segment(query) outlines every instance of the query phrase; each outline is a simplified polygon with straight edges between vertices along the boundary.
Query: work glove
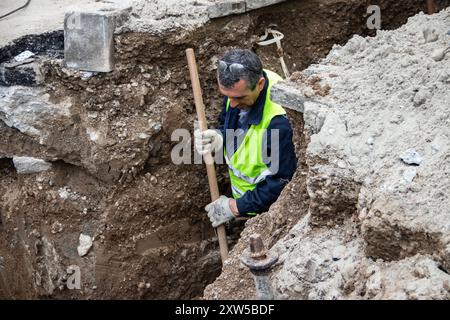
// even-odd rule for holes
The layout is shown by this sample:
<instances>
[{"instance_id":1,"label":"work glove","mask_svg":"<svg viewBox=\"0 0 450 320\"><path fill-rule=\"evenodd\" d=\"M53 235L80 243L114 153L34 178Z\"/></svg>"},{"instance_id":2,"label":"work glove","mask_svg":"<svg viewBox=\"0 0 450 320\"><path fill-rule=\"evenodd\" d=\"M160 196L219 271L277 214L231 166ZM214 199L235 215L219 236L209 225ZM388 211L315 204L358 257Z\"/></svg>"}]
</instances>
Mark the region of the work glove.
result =
<instances>
[{"instance_id":1,"label":"work glove","mask_svg":"<svg viewBox=\"0 0 450 320\"><path fill-rule=\"evenodd\" d=\"M231 199L222 195L218 199L211 203L206 206L205 209L208 213L208 216L214 228L226 222L235 218L230 207L229 201Z\"/></svg>"},{"instance_id":2,"label":"work glove","mask_svg":"<svg viewBox=\"0 0 450 320\"><path fill-rule=\"evenodd\" d=\"M199 154L203 155L209 152L218 151L222 147L223 143L223 139L221 134L215 130L210 129L202 132L198 129L194 131L194 140L195 148Z\"/></svg>"}]
</instances>

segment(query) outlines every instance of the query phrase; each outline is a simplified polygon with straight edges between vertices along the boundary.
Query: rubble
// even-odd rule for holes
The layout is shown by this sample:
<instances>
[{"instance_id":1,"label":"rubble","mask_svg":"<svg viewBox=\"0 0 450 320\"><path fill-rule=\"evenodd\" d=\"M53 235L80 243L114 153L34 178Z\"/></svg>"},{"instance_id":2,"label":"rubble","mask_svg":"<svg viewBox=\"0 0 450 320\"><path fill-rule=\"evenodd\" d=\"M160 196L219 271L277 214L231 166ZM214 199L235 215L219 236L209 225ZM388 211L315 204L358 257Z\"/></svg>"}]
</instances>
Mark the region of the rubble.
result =
<instances>
[{"instance_id":1,"label":"rubble","mask_svg":"<svg viewBox=\"0 0 450 320\"><path fill-rule=\"evenodd\" d=\"M449 40L446 34L450 20L450 8L430 16L422 13L408 19L406 24L393 31L379 30L375 37L354 36L344 45L335 45L326 58L312 65L289 82L277 84L271 93L274 100L303 115L305 138L308 142L304 170L307 194L306 201L301 207L299 222L278 241L273 240L273 248L280 256L281 264L272 272L271 281L278 299L448 299L448 271L450 267L448 256L450 233L449 198L442 190L450 190L449 167L449 130L450 120L446 110L450 99L447 80L450 60L446 57L436 62L430 54L434 50L445 46ZM292 199L287 190L283 192L276 205L271 208L266 218L252 219L243 233L243 239L259 228L270 234L278 216L294 214L288 208L305 195ZM213 299L250 297L252 293L245 294L238 283L228 280L238 278L237 272L227 267L217 281L205 289L205 297ZM330 88L326 95L318 90L318 86ZM427 33L425 42L422 31L427 28L435 31Z\"/></svg>"}]
</instances>

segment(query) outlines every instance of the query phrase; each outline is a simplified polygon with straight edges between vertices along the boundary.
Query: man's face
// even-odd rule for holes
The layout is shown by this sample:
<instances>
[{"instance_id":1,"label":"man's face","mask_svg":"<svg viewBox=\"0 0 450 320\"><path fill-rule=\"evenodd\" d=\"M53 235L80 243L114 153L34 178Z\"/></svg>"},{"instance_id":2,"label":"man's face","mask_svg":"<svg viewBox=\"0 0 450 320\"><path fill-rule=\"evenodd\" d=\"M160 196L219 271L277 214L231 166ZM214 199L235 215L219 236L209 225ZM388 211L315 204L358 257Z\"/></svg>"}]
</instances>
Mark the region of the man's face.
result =
<instances>
[{"instance_id":1,"label":"man's face","mask_svg":"<svg viewBox=\"0 0 450 320\"><path fill-rule=\"evenodd\" d=\"M250 107L254 104L258 97L261 91L263 90L265 81L264 77L261 77L258 82L254 90L251 90L248 86L247 81L241 79L237 82L236 82L232 88L227 88L223 86L219 83L219 89L222 94L226 96L230 99L230 107L235 108L244 109Z\"/></svg>"}]
</instances>

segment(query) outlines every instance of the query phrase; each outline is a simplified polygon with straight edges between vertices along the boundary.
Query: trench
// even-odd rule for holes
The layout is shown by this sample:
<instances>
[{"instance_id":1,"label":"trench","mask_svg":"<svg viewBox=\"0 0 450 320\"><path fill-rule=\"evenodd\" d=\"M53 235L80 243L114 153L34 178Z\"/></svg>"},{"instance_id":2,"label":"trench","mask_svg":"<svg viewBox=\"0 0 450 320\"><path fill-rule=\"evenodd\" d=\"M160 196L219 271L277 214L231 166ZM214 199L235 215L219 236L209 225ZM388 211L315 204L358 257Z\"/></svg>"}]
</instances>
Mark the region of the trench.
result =
<instances>
[{"instance_id":1,"label":"trench","mask_svg":"<svg viewBox=\"0 0 450 320\"><path fill-rule=\"evenodd\" d=\"M374 35L376 31L367 29L365 21L368 1L312 1L290 1L244 14L217 19L180 38L176 32L159 37L143 33L123 33L115 36L116 70L107 74L98 74L86 79L65 69L60 58L63 42L61 32L23 38L0 50L0 62L4 62L25 49L35 50L43 81L33 80L33 70L11 75L3 86L19 85L45 88L56 105L69 96L72 102L71 124L48 136L44 147L28 136L0 125L3 137L0 164L0 298L4 298L159 299L191 299L200 298L206 285L213 282L222 270L216 239L202 208L210 201L204 165L173 164L170 157L174 143L170 135L177 127L192 131L195 112L184 53L187 46L195 49L209 126L216 127L222 100L215 84L214 61L226 50L236 47L251 48L260 56L265 67L282 74L274 46L258 47L255 38L264 34L264 28L273 25L286 36L282 42L285 60L290 71L300 71L325 56L334 44L344 44L353 34ZM426 9L424 1L378 1L383 13L382 29L394 29L405 23L408 17ZM13 168L10 157L23 154L52 160L52 170L34 175L18 175ZM105 142L100 149L80 134L81 122L95 128L105 128L120 137L119 143ZM301 128L302 116L290 112L295 133L296 151L302 163L306 144ZM67 290L68 265L78 265L82 273L82 290ZM94 245L87 257L77 255L78 236L80 232L94 237ZM143 144L138 144L126 136L141 131L147 122L160 129L148 133ZM229 181L223 164L216 169L221 193L230 196ZM230 250L236 243L245 223L239 222L228 227Z\"/></svg>"}]
</instances>

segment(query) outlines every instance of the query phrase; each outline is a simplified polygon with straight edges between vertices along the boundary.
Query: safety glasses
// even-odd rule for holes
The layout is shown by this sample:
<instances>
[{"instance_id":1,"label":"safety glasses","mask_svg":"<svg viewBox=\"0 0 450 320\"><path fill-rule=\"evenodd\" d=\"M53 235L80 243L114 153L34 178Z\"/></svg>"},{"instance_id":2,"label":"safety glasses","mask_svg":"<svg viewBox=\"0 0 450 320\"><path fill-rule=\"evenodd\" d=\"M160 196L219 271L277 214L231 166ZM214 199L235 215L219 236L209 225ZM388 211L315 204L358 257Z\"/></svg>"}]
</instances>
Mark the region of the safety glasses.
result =
<instances>
[{"instance_id":1,"label":"safety glasses","mask_svg":"<svg viewBox=\"0 0 450 320\"><path fill-rule=\"evenodd\" d=\"M237 75L244 69L246 69L255 73L259 73L259 72L251 68L245 66L239 63L229 63L222 60L218 60L218 68L220 72L223 72L227 70L227 67L233 75Z\"/></svg>"}]
</instances>

